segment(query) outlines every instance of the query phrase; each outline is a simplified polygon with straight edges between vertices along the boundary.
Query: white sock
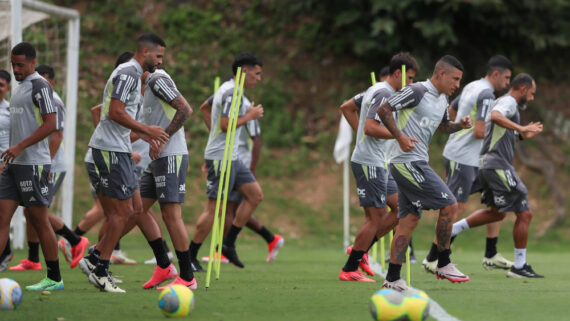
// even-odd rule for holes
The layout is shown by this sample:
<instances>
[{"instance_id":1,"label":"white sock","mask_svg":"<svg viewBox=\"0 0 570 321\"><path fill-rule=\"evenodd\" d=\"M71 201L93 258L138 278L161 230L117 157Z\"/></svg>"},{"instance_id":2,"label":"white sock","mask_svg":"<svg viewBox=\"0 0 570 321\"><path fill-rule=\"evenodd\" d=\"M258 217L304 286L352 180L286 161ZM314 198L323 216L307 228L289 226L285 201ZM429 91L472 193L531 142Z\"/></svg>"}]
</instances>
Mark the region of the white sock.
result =
<instances>
[{"instance_id":1,"label":"white sock","mask_svg":"<svg viewBox=\"0 0 570 321\"><path fill-rule=\"evenodd\" d=\"M514 251L514 266L516 269L520 269L525 265L526 261L526 248L520 249L515 248Z\"/></svg>"},{"instance_id":2,"label":"white sock","mask_svg":"<svg viewBox=\"0 0 570 321\"><path fill-rule=\"evenodd\" d=\"M457 235L461 232L470 228L465 218L453 224L452 229L452 237L456 236Z\"/></svg>"}]
</instances>

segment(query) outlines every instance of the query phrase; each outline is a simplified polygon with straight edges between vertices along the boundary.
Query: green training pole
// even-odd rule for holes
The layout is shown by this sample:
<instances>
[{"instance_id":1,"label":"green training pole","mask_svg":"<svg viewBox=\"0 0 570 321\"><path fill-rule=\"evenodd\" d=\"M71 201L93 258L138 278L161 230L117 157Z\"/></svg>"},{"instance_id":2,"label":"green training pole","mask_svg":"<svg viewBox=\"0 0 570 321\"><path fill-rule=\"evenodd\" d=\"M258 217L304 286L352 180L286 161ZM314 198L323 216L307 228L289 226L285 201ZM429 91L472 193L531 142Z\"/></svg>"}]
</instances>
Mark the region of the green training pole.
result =
<instances>
[{"instance_id":1,"label":"green training pole","mask_svg":"<svg viewBox=\"0 0 570 321\"><path fill-rule=\"evenodd\" d=\"M371 249L371 252L372 262L377 262L378 246L378 242L374 243ZM377 82L375 75L375 71L370 73L372 86L373 84L374 86ZM382 256L381 259L383 260Z\"/></svg>"},{"instance_id":2,"label":"green training pole","mask_svg":"<svg viewBox=\"0 0 570 321\"><path fill-rule=\"evenodd\" d=\"M218 234L218 247L221 253L223 239L223 235L225 223L225 218L227 206L227 202L229 185L229 181L231 170L231 162L233 155L233 148L235 140L235 133L237 126L238 116L242 98L243 94L243 89L245 78L245 73L241 73L241 79L238 77L239 88L237 100L236 101L230 118L233 118L233 122L231 123L230 146L228 153L227 174L225 178L224 190L222 208L221 222L220 226L220 230ZM220 279L219 278L221 267L221 255L219 255L219 259L215 263L217 264L216 273L216 279Z\"/></svg>"},{"instance_id":3,"label":"green training pole","mask_svg":"<svg viewBox=\"0 0 570 321\"><path fill-rule=\"evenodd\" d=\"M410 254L410 250L409 243L406 252L406 280L409 286L411 286L411 279ZM402 65L401 69L402 75L402 87L403 89L406 85L406 66Z\"/></svg>"},{"instance_id":4,"label":"green training pole","mask_svg":"<svg viewBox=\"0 0 570 321\"><path fill-rule=\"evenodd\" d=\"M218 76L215 77L214 86L214 92L215 94L218 90L220 85L220 77Z\"/></svg>"},{"instance_id":5,"label":"green training pole","mask_svg":"<svg viewBox=\"0 0 570 321\"><path fill-rule=\"evenodd\" d=\"M218 237L216 235L219 230L218 225L220 224L219 219L220 202L222 197L221 193L226 172L227 164L228 149L229 145L228 132L226 132L226 138L223 157L219 170L220 172L220 176L215 209L214 223L212 227L212 234L210 246L209 259L206 280L206 289L208 289L210 284L211 272L213 260L220 257L220 255L214 255L215 249L215 244ZM234 86L233 97L230 109L230 114L228 128L229 130L232 119L232 110L235 106L235 98L237 95L237 86ZM241 73L241 68L238 66L237 73L238 77ZM220 254L222 249L219 249Z\"/></svg>"},{"instance_id":6,"label":"green training pole","mask_svg":"<svg viewBox=\"0 0 570 321\"><path fill-rule=\"evenodd\" d=\"M375 75L375 72L371 72L371 79L372 85L375 85L377 82Z\"/></svg>"}]
</instances>

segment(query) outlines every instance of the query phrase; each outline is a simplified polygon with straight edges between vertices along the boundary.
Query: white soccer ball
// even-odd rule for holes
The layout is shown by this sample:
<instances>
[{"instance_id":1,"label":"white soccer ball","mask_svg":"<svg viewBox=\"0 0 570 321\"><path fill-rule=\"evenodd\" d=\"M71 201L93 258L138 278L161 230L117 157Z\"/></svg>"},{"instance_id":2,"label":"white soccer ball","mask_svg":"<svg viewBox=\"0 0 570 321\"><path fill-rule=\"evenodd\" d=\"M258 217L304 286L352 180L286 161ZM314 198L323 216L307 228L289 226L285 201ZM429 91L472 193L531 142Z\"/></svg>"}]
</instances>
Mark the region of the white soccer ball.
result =
<instances>
[{"instance_id":1,"label":"white soccer ball","mask_svg":"<svg viewBox=\"0 0 570 321\"><path fill-rule=\"evenodd\" d=\"M11 279L7 278L2 278L0 281L0 309L6 310L10 310L14 309L21 303L22 297L22 290L18 283Z\"/></svg>"}]
</instances>

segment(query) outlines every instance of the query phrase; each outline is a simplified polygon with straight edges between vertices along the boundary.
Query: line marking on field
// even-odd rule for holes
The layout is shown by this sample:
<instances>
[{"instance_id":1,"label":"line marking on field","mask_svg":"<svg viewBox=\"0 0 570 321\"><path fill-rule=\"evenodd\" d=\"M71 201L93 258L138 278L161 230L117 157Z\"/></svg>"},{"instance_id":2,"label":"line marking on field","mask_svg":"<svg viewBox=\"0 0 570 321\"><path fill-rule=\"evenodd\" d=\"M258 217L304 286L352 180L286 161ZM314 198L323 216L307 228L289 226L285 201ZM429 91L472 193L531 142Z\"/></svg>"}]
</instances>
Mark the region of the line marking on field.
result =
<instances>
[{"instance_id":1,"label":"line marking on field","mask_svg":"<svg viewBox=\"0 0 570 321\"><path fill-rule=\"evenodd\" d=\"M430 307L429 315L435 319L439 321L459 321L461 320L451 315L446 311L445 311L441 305L440 305L434 300L431 297L429 301ZM380 276L385 279L387 273L383 271L380 264L376 262L371 262L370 266L374 272Z\"/></svg>"}]
</instances>

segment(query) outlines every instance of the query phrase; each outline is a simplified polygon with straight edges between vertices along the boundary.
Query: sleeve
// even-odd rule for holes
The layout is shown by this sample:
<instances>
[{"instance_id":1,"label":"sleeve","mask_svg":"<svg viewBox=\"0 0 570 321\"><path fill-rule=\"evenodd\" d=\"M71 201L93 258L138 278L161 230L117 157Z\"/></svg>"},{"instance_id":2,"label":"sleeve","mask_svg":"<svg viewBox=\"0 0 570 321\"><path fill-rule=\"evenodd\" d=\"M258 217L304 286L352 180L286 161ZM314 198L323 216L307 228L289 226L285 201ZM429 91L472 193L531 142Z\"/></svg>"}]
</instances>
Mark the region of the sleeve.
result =
<instances>
[{"instance_id":1,"label":"sleeve","mask_svg":"<svg viewBox=\"0 0 570 321\"><path fill-rule=\"evenodd\" d=\"M426 87L420 84L413 84L408 86L407 86L397 92L388 99L388 102L394 111L402 110L403 109L416 107L419 103L427 91Z\"/></svg>"},{"instance_id":2,"label":"sleeve","mask_svg":"<svg viewBox=\"0 0 570 321\"><path fill-rule=\"evenodd\" d=\"M207 100L208 104L211 106L213 106L214 96L215 95L211 95Z\"/></svg>"},{"instance_id":3,"label":"sleeve","mask_svg":"<svg viewBox=\"0 0 570 321\"><path fill-rule=\"evenodd\" d=\"M221 117L229 117L231 105L232 104L233 92L233 88L229 88L222 96L222 104Z\"/></svg>"},{"instance_id":4,"label":"sleeve","mask_svg":"<svg viewBox=\"0 0 570 321\"><path fill-rule=\"evenodd\" d=\"M32 83L32 100L35 106L39 108L40 114L43 115L57 112L57 107L55 104L53 97L53 92L51 86L45 81L37 80Z\"/></svg>"},{"instance_id":5,"label":"sleeve","mask_svg":"<svg viewBox=\"0 0 570 321\"><path fill-rule=\"evenodd\" d=\"M479 120L484 121L488 112L489 112L490 107L493 102L495 98L493 92L489 89L490 90L485 90L483 91L478 95L476 104L477 108L476 120Z\"/></svg>"},{"instance_id":6,"label":"sleeve","mask_svg":"<svg viewBox=\"0 0 570 321\"><path fill-rule=\"evenodd\" d=\"M57 110L57 121L56 130L63 130L65 125L65 108L63 104L64 103L57 99L54 99L55 104L56 102Z\"/></svg>"},{"instance_id":7,"label":"sleeve","mask_svg":"<svg viewBox=\"0 0 570 321\"><path fill-rule=\"evenodd\" d=\"M258 119L254 119L256 120L251 120L246 123L246 129L248 133L249 137L261 136L261 133Z\"/></svg>"},{"instance_id":8,"label":"sleeve","mask_svg":"<svg viewBox=\"0 0 570 321\"><path fill-rule=\"evenodd\" d=\"M383 90L378 90L373 96L367 114L367 118L374 119L380 123L381 123L381 121L377 113L377 110L381 104L385 102L390 96L390 92L388 90L382 89Z\"/></svg>"},{"instance_id":9,"label":"sleeve","mask_svg":"<svg viewBox=\"0 0 570 321\"><path fill-rule=\"evenodd\" d=\"M459 102L461 95L459 95L453 99L450 105L453 110L458 111L459 106Z\"/></svg>"},{"instance_id":10,"label":"sleeve","mask_svg":"<svg viewBox=\"0 0 570 321\"><path fill-rule=\"evenodd\" d=\"M359 108L361 108L362 103L364 95L364 92L363 92L354 96L352 99L355 105Z\"/></svg>"},{"instance_id":11,"label":"sleeve","mask_svg":"<svg viewBox=\"0 0 570 321\"><path fill-rule=\"evenodd\" d=\"M124 103L126 103L131 93L136 90L138 83L139 79L133 75L126 73L118 74L113 80L113 85L114 87L112 92L111 97L119 100Z\"/></svg>"},{"instance_id":12,"label":"sleeve","mask_svg":"<svg viewBox=\"0 0 570 321\"><path fill-rule=\"evenodd\" d=\"M501 100L497 100L495 105L492 109L493 111L497 111L504 115L505 117L510 119L516 112L517 111L516 102L516 100L514 104L509 102L504 99L499 99Z\"/></svg>"},{"instance_id":13,"label":"sleeve","mask_svg":"<svg viewBox=\"0 0 570 321\"><path fill-rule=\"evenodd\" d=\"M449 121L450 121L449 111L448 107L447 109L446 107L442 118L441 123L445 123Z\"/></svg>"},{"instance_id":14,"label":"sleeve","mask_svg":"<svg viewBox=\"0 0 570 321\"><path fill-rule=\"evenodd\" d=\"M149 87L155 96L164 101L170 103L176 98L177 98L180 94L171 78L160 75L149 78L148 83Z\"/></svg>"}]
</instances>

